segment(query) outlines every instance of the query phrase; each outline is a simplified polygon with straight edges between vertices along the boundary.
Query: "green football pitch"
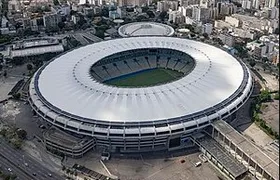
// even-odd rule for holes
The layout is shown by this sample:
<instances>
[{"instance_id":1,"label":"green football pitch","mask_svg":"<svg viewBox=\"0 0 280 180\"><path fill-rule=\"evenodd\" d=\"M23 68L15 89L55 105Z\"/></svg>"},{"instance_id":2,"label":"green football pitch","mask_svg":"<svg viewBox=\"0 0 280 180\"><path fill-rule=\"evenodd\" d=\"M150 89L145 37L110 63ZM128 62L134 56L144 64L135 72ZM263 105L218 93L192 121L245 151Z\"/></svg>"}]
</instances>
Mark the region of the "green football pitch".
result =
<instances>
[{"instance_id":1,"label":"green football pitch","mask_svg":"<svg viewBox=\"0 0 280 180\"><path fill-rule=\"evenodd\" d=\"M106 84L121 87L144 87L157 85L169 82L177 79L183 76L183 73L169 69L157 68L156 69L152 69L134 73L118 77L104 82Z\"/></svg>"}]
</instances>

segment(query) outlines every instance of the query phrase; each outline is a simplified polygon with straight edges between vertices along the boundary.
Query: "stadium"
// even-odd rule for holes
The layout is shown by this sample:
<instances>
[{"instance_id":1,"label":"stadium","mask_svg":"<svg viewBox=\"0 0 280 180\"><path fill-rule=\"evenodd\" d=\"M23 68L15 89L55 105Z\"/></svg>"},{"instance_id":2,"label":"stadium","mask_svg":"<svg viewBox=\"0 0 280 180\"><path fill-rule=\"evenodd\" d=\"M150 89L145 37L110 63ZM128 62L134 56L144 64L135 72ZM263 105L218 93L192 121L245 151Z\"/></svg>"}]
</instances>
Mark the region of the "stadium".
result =
<instances>
[{"instance_id":1,"label":"stadium","mask_svg":"<svg viewBox=\"0 0 280 180\"><path fill-rule=\"evenodd\" d=\"M63 54L47 63L37 71L31 80L29 91L29 102L35 112L51 124L65 131L92 137L96 142L96 146L106 146L110 152L137 152L165 150L173 150L185 147L191 144L189 137L193 133L201 130L217 119L229 120L235 119L235 113L246 101L250 96L253 86L252 78L248 68L243 64L225 51L210 45L196 41L171 37L130 37L105 41L82 47Z\"/></svg>"},{"instance_id":2,"label":"stadium","mask_svg":"<svg viewBox=\"0 0 280 180\"><path fill-rule=\"evenodd\" d=\"M122 37L126 37L143 36L173 36L175 31L174 30L171 26L165 24L153 22L132 22L134 23L130 23L120 26L118 30L118 34Z\"/></svg>"}]
</instances>

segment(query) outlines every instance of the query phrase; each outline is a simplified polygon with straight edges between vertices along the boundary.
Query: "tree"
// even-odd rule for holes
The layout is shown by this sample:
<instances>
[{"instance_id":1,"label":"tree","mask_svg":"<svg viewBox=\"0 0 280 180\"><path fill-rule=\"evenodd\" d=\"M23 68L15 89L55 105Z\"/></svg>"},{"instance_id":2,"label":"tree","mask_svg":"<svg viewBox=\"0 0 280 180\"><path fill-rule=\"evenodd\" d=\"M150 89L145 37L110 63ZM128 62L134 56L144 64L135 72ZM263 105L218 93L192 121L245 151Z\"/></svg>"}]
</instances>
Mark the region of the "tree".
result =
<instances>
[{"instance_id":1,"label":"tree","mask_svg":"<svg viewBox=\"0 0 280 180\"><path fill-rule=\"evenodd\" d=\"M139 22L148 20L149 19L145 16L143 15L139 15L135 18L137 19L135 20Z\"/></svg>"},{"instance_id":2,"label":"tree","mask_svg":"<svg viewBox=\"0 0 280 180\"><path fill-rule=\"evenodd\" d=\"M77 26L78 24L80 28L82 26L87 22L83 16L80 16L80 18L78 22L77 21Z\"/></svg>"},{"instance_id":3,"label":"tree","mask_svg":"<svg viewBox=\"0 0 280 180\"><path fill-rule=\"evenodd\" d=\"M4 180L10 180L11 179L11 175L6 175L8 176L5 176Z\"/></svg>"},{"instance_id":4,"label":"tree","mask_svg":"<svg viewBox=\"0 0 280 180\"><path fill-rule=\"evenodd\" d=\"M7 35L0 35L0 44L10 42L11 40L11 36Z\"/></svg>"},{"instance_id":5,"label":"tree","mask_svg":"<svg viewBox=\"0 0 280 180\"><path fill-rule=\"evenodd\" d=\"M270 60L266 57L264 57L263 56L262 61L266 63L267 62Z\"/></svg>"},{"instance_id":6,"label":"tree","mask_svg":"<svg viewBox=\"0 0 280 180\"><path fill-rule=\"evenodd\" d=\"M203 33L202 35L205 39L209 39L209 35L207 33Z\"/></svg>"},{"instance_id":7,"label":"tree","mask_svg":"<svg viewBox=\"0 0 280 180\"><path fill-rule=\"evenodd\" d=\"M100 29L96 29L96 31L95 35L100 38L103 39L104 39L105 35L104 33L105 31Z\"/></svg>"},{"instance_id":8,"label":"tree","mask_svg":"<svg viewBox=\"0 0 280 180\"><path fill-rule=\"evenodd\" d=\"M62 168L62 171L65 171L66 167L64 165Z\"/></svg>"},{"instance_id":9,"label":"tree","mask_svg":"<svg viewBox=\"0 0 280 180\"><path fill-rule=\"evenodd\" d=\"M32 64L27 64L27 70L30 71L34 68L33 67Z\"/></svg>"},{"instance_id":10,"label":"tree","mask_svg":"<svg viewBox=\"0 0 280 180\"><path fill-rule=\"evenodd\" d=\"M159 14L159 18L163 21L167 15L167 13L168 12L164 11Z\"/></svg>"},{"instance_id":11,"label":"tree","mask_svg":"<svg viewBox=\"0 0 280 180\"><path fill-rule=\"evenodd\" d=\"M12 174L10 178L10 180L13 180L17 178L17 175L13 174Z\"/></svg>"},{"instance_id":12,"label":"tree","mask_svg":"<svg viewBox=\"0 0 280 180\"><path fill-rule=\"evenodd\" d=\"M22 129L18 129L16 132L19 138L23 140L26 139L27 135L27 132L26 131Z\"/></svg>"},{"instance_id":13,"label":"tree","mask_svg":"<svg viewBox=\"0 0 280 180\"><path fill-rule=\"evenodd\" d=\"M154 18L155 16L154 12L150 10L149 9L146 13L149 17L150 18Z\"/></svg>"},{"instance_id":14,"label":"tree","mask_svg":"<svg viewBox=\"0 0 280 180\"><path fill-rule=\"evenodd\" d=\"M19 100L21 96L21 94L19 93L15 93L17 94L13 94L14 99Z\"/></svg>"},{"instance_id":15,"label":"tree","mask_svg":"<svg viewBox=\"0 0 280 180\"><path fill-rule=\"evenodd\" d=\"M276 28L274 32L274 33L279 35L279 28Z\"/></svg>"},{"instance_id":16,"label":"tree","mask_svg":"<svg viewBox=\"0 0 280 180\"><path fill-rule=\"evenodd\" d=\"M59 29L61 30L65 27L65 23L63 22L59 22L58 25Z\"/></svg>"},{"instance_id":17,"label":"tree","mask_svg":"<svg viewBox=\"0 0 280 180\"><path fill-rule=\"evenodd\" d=\"M70 173L70 169L67 168L66 170L66 174L69 174Z\"/></svg>"},{"instance_id":18,"label":"tree","mask_svg":"<svg viewBox=\"0 0 280 180\"><path fill-rule=\"evenodd\" d=\"M57 0L53 0L53 4L56 6L59 5L59 1Z\"/></svg>"},{"instance_id":19,"label":"tree","mask_svg":"<svg viewBox=\"0 0 280 180\"><path fill-rule=\"evenodd\" d=\"M142 13L144 13L148 11L150 9L146 6L142 6L144 7L141 7L142 11Z\"/></svg>"},{"instance_id":20,"label":"tree","mask_svg":"<svg viewBox=\"0 0 280 180\"><path fill-rule=\"evenodd\" d=\"M20 140L14 140L16 141L12 141L14 142L12 143L16 149L20 149L22 145L22 141Z\"/></svg>"},{"instance_id":21,"label":"tree","mask_svg":"<svg viewBox=\"0 0 280 180\"><path fill-rule=\"evenodd\" d=\"M1 136L6 137L7 131L7 129L4 129L4 128L0 130L0 135L3 135Z\"/></svg>"},{"instance_id":22,"label":"tree","mask_svg":"<svg viewBox=\"0 0 280 180\"><path fill-rule=\"evenodd\" d=\"M109 11L108 7L103 7L105 8L102 8L101 12L101 16L108 17L109 17Z\"/></svg>"},{"instance_id":23,"label":"tree","mask_svg":"<svg viewBox=\"0 0 280 180\"><path fill-rule=\"evenodd\" d=\"M186 24L182 25L182 27L188 29L192 32L194 32L194 27L190 24Z\"/></svg>"},{"instance_id":24,"label":"tree","mask_svg":"<svg viewBox=\"0 0 280 180\"><path fill-rule=\"evenodd\" d=\"M262 102L266 102L270 100L271 100L271 95L269 91L268 90L265 90L261 91L261 92L259 96L259 101Z\"/></svg>"},{"instance_id":25,"label":"tree","mask_svg":"<svg viewBox=\"0 0 280 180\"><path fill-rule=\"evenodd\" d=\"M3 75L6 79L7 75L7 71L5 70Z\"/></svg>"},{"instance_id":26,"label":"tree","mask_svg":"<svg viewBox=\"0 0 280 180\"><path fill-rule=\"evenodd\" d=\"M249 65L253 68L256 64L257 63L253 60L252 59L249 63Z\"/></svg>"},{"instance_id":27,"label":"tree","mask_svg":"<svg viewBox=\"0 0 280 180\"><path fill-rule=\"evenodd\" d=\"M246 50L242 44L235 44L234 47L237 51L238 53L236 54L242 58L244 58L248 57L248 53L247 48Z\"/></svg>"}]
</instances>

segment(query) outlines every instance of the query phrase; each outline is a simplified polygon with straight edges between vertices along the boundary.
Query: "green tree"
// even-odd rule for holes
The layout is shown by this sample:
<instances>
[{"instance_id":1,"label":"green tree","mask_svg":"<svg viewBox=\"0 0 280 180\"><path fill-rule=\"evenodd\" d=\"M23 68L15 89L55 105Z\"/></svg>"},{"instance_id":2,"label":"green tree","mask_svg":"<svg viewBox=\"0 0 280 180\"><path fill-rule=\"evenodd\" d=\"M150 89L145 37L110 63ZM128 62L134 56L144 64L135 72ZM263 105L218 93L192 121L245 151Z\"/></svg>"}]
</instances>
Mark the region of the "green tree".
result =
<instances>
[{"instance_id":1,"label":"green tree","mask_svg":"<svg viewBox=\"0 0 280 180\"><path fill-rule=\"evenodd\" d=\"M154 12L150 10L149 9L146 13L149 17L150 18L154 18L155 16Z\"/></svg>"},{"instance_id":2,"label":"green tree","mask_svg":"<svg viewBox=\"0 0 280 180\"><path fill-rule=\"evenodd\" d=\"M6 79L7 75L7 71L5 70L3 75Z\"/></svg>"},{"instance_id":3,"label":"green tree","mask_svg":"<svg viewBox=\"0 0 280 180\"><path fill-rule=\"evenodd\" d=\"M185 24L181 26L183 27L181 28L185 28L188 29L192 32L194 32L194 26L190 24Z\"/></svg>"},{"instance_id":4,"label":"green tree","mask_svg":"<svg viewBox=\"0 0 280 180\"><path fill-rule=\"evenodd\" d=\"M60 5L59 1L57 0L53 0L53 3L55 6Z\"/></svg>"},{"instance_id":5,"label":"green tree","mask_svg":"<svg viewBox=\"0 0 280 180\"><path fill-rule=\"evenodd\" d=\"M17 93L13 95L14 99L15 99L19 100L21 96L21 94L19 93Z\"/></svg>"},{"instance_id":6,"label":"green tree","mask_svg":"<svg viewBox=\"0 0 280 180\"><path fill-rule=\"evenodd\" d=\"M4 179L5 180L10 180L11 178L11 176L10 175L6 175Z\"/></svg>"},{"instance_id":7,"label":"green tree","mask_svg":"<svg viewBox=\"0 0 280 180\"><path fill-rule=\"evenodd\" d=\"M249 63L249 65L253 68L256 64L257 63L253 60L252 59Z\"/></svg>"},{"instance_id":8,"label":"green tree","mask_svg":"<svg viewBox=\"0 0 280 180\"><path fill-rule=\"evenodd\" d=\"M12 36L6 35L0 35L0 44L5 43L6 43L10 42L12 38L10 37Z\"/></svg>"},{"instance_id":9,"label":"green tree","mask_svg":"<svg viewBox=\"0 0 280 180\"><path fill-rule=\"evenodd\" d=\"M3 135L1 136L6 137L7 131L8 130L4 128L0 130L0 135Z\"/></svg>"},{"instance_id":10,"label":"green tree","mask_svg":"<svg viewBox=\"0 0 280 180\"><path fill-rule=\"evenodd\" d=\"M27 64L27 70L30 71L34 68L33 67L32 64Z\"/></svg>"},{"instance_id":11,"label":"green tree","mask_svg":"<svg viewBox=\"0 0 280 180\"><path fill-rule=\"evenodd\" d=\"M261 91L261 92L259 96L259 100L258 98L259 102L266 102L270 100L271 100L271 95L269 91L268 90L265 90Z\"/></svg>"},{"instance_id":12,"label":"green tree","mask_svg":"<svg viewBox=\"0 0 280 180\"><path fill-rule=\"evenodd\" d=\"M65 27L65 23L63 22L59 22L58 25L59 29L61 30Z\"/></svg>"},{"instance_id":13,"label":"green tree","mask_svg":"<svg viewBox=\"0 0 280 180\"><path fill-rule=\"evenodd\" d=\"M263 56L262 61L266 63L267 62L270 60L266 57L264 57Z\"/></svg>"},{"instance_id":14,"label":"green tree","mask_svg":"<svg viewBox=\"0 0 280 180\"><path fill-rule=\"evenodd\" d=\"M209 35L207 33L203 33L202 35L205 39L209 39Z\"/></svg>"},{"instance_id":15,"label":"green tree","mask_svg":"<svg viewBox=\"0 0 280 180\"><path fill-rule=\"evenodd\" d=\"M26 131L22 129L18 129L16 132L19 138L23 140L26 139L27 135L27 132Z\"/></svg>"},{"instance_id":16,"label":"green tree","mask_svg":"<svg viewBox=\"0 0 280 180\"><path fill-rule=\"evenodd\" d=\"M161 12L159 15L159 19L161 19L163 21L167 15L167 12L165 11Z\"/></svg>"},{"instance_id":17,"label":"green tree","mask_svg":"<svg viewBox=\"0 0 280 180\"><path fill-rule=\"evenodd\" d=\"M96 29L96 31L95 35L100 38L103 39L104 39L105 35L104 33L105 31L100 29Z\"/></svg>"},{"instance_id":18,"label":"green tree","mask_svg":"<svg viewBox=\"0 0 280 180\"><path fill-rule=\"evenodd\" d=\"M10 178L10 180L15 180L17 177L17 175L13 174L12 174Z\"/></svg>"},{"instance_id":19,"label":"green tree","mask_svg":"<svg viewBox=\"0 0 280 180\"><path fill-rule=\"evenodd\" d=\"M248 57L248 53L247 49L245 49L243 44L236 44L233 46L237 51L237 55L241 57L241 58L245 58Z\"/></svg>"},{"instance_id":20,"label":"green tree","mask_svg":"<svg viewBox=\"0 0 280 180\"><path fill-rule=\"evenodd\" d=\"M12 143L16 149L20 149L22 145L22 141L20 140L14 140L16 141L12 141L14 142Z\"/></svg>"}]
</instances>

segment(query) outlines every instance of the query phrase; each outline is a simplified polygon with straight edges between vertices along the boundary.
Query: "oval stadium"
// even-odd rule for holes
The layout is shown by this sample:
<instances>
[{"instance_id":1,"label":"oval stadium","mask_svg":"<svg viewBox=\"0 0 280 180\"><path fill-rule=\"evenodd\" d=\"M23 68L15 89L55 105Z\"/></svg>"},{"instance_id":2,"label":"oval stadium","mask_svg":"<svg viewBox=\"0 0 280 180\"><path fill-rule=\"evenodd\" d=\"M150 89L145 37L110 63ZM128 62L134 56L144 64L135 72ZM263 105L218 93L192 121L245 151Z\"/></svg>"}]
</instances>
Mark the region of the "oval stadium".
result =
<instances>
[{"instance_id":1,"label":"oval stadium","mask_svg":"<svg viewBox=\"0 0 280 180\"><path fill-rule=\"evenodd\" d=\"M122 37L126 37L143 36L173 36L175 31L174 30L171 26L165 24L153 22L132 22L134 23L130 23L120 26L118 30L118 34Z\"/></svg>"},{"instance_id":2,"label":"oval stadium","mask_svg":"<svg viewBox=\"0 0 280 180\"><path fill-rule=\"evenodd\" d=\"M44 65L36 72L31 81L29 91L29 101L34 111L51 124L65 131L92 137L98 146L104 146L113 152L130 152L168 150L178 149L187 146L189 142L188 137L193 133L201 130L214 121L220 119L229 121L235 118L235 112L244 104L251 94L253 83L249 70L245 65L223 50L201 42L171 37L131 37L105 41L82 47L63 54Z\"/></svg>"}]
</instances>

